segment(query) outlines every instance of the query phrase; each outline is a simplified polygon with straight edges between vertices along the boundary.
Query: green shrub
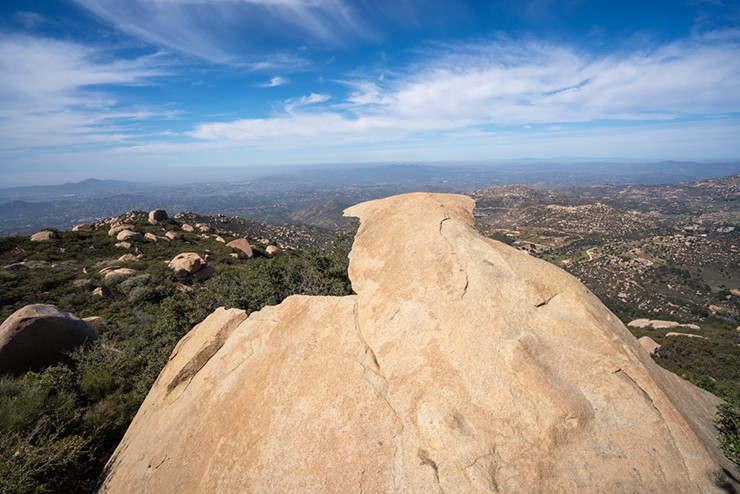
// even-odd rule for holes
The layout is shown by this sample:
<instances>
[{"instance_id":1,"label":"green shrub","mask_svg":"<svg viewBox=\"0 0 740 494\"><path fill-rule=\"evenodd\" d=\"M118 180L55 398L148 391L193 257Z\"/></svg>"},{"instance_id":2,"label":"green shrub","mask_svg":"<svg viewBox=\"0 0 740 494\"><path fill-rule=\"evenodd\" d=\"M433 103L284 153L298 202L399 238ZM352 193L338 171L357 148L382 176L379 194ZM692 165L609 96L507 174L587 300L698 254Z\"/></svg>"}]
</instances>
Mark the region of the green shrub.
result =
<instances>
[{"instance_id":1,"label":"green shrub","mask_svg":"<svg viewBox=\"0 0 740 494\"><path fill-rule=\"evenodd\" d=\"M717 425L720 435L720 446L727 457L740 469L740 408L737 403L725 403L718 407Z\"/></svg>"}]
</instances>

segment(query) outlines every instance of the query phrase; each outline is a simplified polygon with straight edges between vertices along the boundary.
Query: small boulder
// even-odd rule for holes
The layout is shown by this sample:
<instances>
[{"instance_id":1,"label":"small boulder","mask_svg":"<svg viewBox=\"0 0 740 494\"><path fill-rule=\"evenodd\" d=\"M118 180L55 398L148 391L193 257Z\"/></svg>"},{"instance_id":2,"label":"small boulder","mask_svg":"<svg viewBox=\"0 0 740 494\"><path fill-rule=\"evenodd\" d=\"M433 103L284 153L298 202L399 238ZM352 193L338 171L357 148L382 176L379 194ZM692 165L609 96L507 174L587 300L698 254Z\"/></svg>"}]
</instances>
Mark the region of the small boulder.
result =
<instances>
[{"instance_id":1,"label":"small boulder","mask_svg":"<svg viewBox=\"0 0 740 494\"><path fill-rule=\"evenodd\" d=\"M169 231L165 233L165 237L169 240L174 240L180 238L180 234L176 232L172 231Z\"/></svg>"},{"instance_id":2,"label":"small boulder","mask_svg":"<svg viewBox=\"0 0 740 494\"><path fill-rule=\"evenodd\" d=\"M108 295L106 291L103 287L98 287L93 290L92 295L96 297L104 298L108 296Z\"/></svg>"},{"instance_id":3,"label":"small boulder","mask_svg":"<svg viewBox=\"0 0 740 494\"><path fill-rule=\"evenodd\" d=\"M128 230L132 230L136 227L135 226L130 224L118 224L113 226L109 229L108 234L110 236L117 236L121 231Z\"/></svg>"},{"instance_id":4,"label":"small boulder","mask_svg":"<svg viewBox=\"0 0 740 494\"><path fill-rule=\"evenodd\" d=\"M31 370L36 371L60 363L72 363L68 353L81 345L98 339L97 332L82 320L52 305L40 304L27 305L13 314L0 325L0 374L8 372L19 373Z\"/></svg>"},{"instance_id":5,"label":"small boulder","mask_svg":"<svg viewBox=\"0 0 740 494\"><path fill-rule=\"evenodd\" d=\"M265 251L267 254L272 256L273 255L280 252L280 249L276 246L272 245L268 245L265 250Z\"/></svg>"},{"instance_id":6,"label":"small boulder","mask_svg":"<svg viewBox=\"0 0 740 494\"><path fill-rule=\"evenodd\" d=\"M136 270L128 268L124 268L112 266L103 269L98 272L106 278L114 276L130 276L136 274Z\"/></svg>"},{"instance_id":7,"label":"small boulder","mask_svg":"<svg viewBox=\"0 0 740 494\"><path fill-rule=\"evenodd\" d=\"M156 209L149 212L148 218L148 222L153 225L159 224L160 222L168 219L168 213L163 209Z\"/></svg>"},{"instance_id":8,"label":"small boulder","mask_svg":"<svg viewBox=\"0 0 740 494\"><path fill-rule=\"evenodd\" d=\"M666 337L679 336L684 336L692 338L694 338L707 339L703 336L689 333L670 332L666 334Z\"/></svg>"},{"instance_id":9,"label":"small boulder","mask_svg":"<svg viewBox=\"0 0 740 494\"><path fill-rule=\"evenodd\" d=\"M187 224L183 224L181 227L182 230L186 232L192 232L194 231L194 227L191 225Z\"/></svg>"},{"instance_id":10,"label":"small boulder","mask_svg":"<svg viewBox=\"0 0 740 494\"><path fill-rule=\"evenodd\" d=\"M140 260L140 257L136 255L129 253L123 255L118 258L119 261L128 262L136 262Z\"/></svg>"},{"instance_id":11,"label":"small boulder","mask_svg":"<svg viewBox=\"0 0 740 494\"><path fill-rule=\"evenodd\" d=\"M135 231L129 230L121 230L117 235L116 239L119 241L140 241L144 239L144 236L140 233Z\"/></svg>"},{"instance_id":12,"label":"small boulder","mask_svg":"<svg viewBox=\"0 0 740 494\"><path fill-rule=\"evenodd\" d=\"M220 236L216 236L214 239L218 242L223 243L225 244L226 242L224 238Z\"/></svg>"},{"instance_id":13,"label":"small boulder","mask_svg":"<svg viewBox=\"0 0 740 494\"><path fill-rule=\"evenodd\" d=\"M235 250L239 257L240 258L249 258L253 257L253 252L251 247L248 241L244 238L239 238L228 243L227 246Z\"/></svg>"},{"instance_id":14,"label":"small boulder","mask_svg":"<svg viewBox=\"0 0 740 494\"><path fill-rule=\"evenodd\" d=\"M654 355L660 347L660 345L648 336L644 336L640 338L639 337L638 341L644 350L645 349L650 355Z\"/></svg>"},{"instance_id":15,"label":"small boulder","mask_svg":"<svg viewBox=\"0 0 740 494\"><path fill-rule=\"evenodd\" d=\"M47 230L43 230L36 233L31 236L30 240L34 242L49 242L57 239L57 236L55 232Z\"/></svg>"},{"instance_id":16,"label":"small boulder","mask_svg":"<svg viewBox=\"0 0 740 494\"><path fill-rule=\"evenodd\" d=\"M155 234L148 232L144 234L144 237L145 239L150 241L155 242L159 241L159 236L158 238Z\"/></svg>"},{"instance_id":17,"label":"small boulder","mask_svg":"<svg viewBox=\"0 0 740 494\"><path fill-rule=\"evenodd\" d=\"M126 249L130 249L131 247L131 243L129 242L117 242L114 247Z\"/></svg>"},{"instance_id":18,"label":"small boulder","mask_svg":"<svg viewBox=\"0 0 740 494\"><path fill-rule=\"evenodd\" d=\"M79 224L74 226L72 229L73 232L77 232L79 231L86 232L90 232L95 230L95 223L82 223L84 224Z\"/></svg>"},{"instance_id":19,"label":"small boulder","mask_svg":"<svg viewBox=\"0 0 740 494\"><path fill-rule=\"evenodd\" d=\"M168 263L168 267L174 270L177 275L182 278L185 278L195 273L203 267L207 263L199 254L191 252L187 252L179 254Z\"/></svg>"}]
</instances>

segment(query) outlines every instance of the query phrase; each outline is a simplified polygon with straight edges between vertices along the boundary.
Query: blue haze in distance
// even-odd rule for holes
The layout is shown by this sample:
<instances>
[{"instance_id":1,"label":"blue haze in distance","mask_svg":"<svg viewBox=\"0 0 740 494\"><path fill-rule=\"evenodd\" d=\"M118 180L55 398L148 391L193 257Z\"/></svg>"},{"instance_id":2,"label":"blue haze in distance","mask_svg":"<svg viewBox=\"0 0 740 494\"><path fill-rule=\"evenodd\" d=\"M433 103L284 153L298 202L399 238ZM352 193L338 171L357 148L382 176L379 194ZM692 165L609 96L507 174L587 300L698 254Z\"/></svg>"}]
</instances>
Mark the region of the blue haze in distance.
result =
<instances>
[{"instance_id":1,"label":"blue haze in distance","mask_svg":"<svg viewBox=\"0 0 740 494\"><path fill-rule=\"evenodd\" d=\"M497 0L491 1L437 0L4 0L0 5L0 187L73 181L91 177L133 180L209 176L209 171L279 170L286 165L388 162L491 162L520 159L582 159L731 161L740 158L740 2L727 0Z\"/></svg>"}]
</instances>

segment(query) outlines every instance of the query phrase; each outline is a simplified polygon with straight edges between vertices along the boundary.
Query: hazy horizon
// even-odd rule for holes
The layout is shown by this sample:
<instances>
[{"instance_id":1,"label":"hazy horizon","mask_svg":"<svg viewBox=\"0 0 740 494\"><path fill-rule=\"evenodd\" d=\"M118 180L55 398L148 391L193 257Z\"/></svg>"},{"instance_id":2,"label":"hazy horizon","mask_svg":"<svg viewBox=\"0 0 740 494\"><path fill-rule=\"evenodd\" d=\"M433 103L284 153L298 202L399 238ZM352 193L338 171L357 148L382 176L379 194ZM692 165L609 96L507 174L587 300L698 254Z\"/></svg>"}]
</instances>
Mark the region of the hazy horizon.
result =
<instances>
[{"instance_id":1,"label":"hazy horizon","mask_svg":"<svg viewBox=\"0 0 740 494\"><path fill-rule=\"evenodd\" d=\"M540 166L551 167L556 172L558 168L582 165L586 171L593 164L606 164L644 166L648 167L673 163L680 166L699 167L710 165L730 167L727 174L740 173L740 161L733 160L683 161L668 160L658 161L603 159L541 159L523 158L515 160L502 160L493 162L471 161L369 162L341 163L287 164L275 167L265 166L242 167L233 166L167 169L149 169L135 177L121 171L99 172L92 170L60 174L42 174L44 178L24 176L16 180L4 180L0 185L0 189L40 186L54 186L79 183L88 180L109 180L130 182L142 186L158 186L194 184L200 182L221 183L247 181L262 178L311 171L368 169L377 167L396 166L434 167L441 168L475 168L492 170L508 166ZM706 178L717 177L718 173L706 173Z\"/></svg>"}]
</instances>

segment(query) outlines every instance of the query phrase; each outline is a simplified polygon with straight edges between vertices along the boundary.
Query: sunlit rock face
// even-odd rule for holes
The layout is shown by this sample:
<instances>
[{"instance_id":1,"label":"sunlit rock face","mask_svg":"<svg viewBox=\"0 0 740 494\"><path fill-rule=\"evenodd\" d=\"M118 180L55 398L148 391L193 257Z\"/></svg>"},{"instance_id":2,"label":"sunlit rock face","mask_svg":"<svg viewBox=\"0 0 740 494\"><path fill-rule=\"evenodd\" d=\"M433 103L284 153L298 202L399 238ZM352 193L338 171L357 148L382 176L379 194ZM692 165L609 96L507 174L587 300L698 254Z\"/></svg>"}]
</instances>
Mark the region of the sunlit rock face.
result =
<instances>
[{"instance_id":1,"label":"sunlit rock face","mask_svg":"<svg viewBox=\"0 0 740 494\"><path fill-rule=\"evenodd\" d=\"M416 193L364 203L345 211L362 221L350 257L350 275L356 295L345 297L290 297L282 303L247 316L243 311L220 309L193 329L178 345L107 467L103 492L405 492L693 492L719 492L712 472L733 468L716 447L713 419L718 399L658 367L627 330L580 282L560 269L479 234L472 228L474 202L465 196Z\"/></svg>"}]
</instances>

